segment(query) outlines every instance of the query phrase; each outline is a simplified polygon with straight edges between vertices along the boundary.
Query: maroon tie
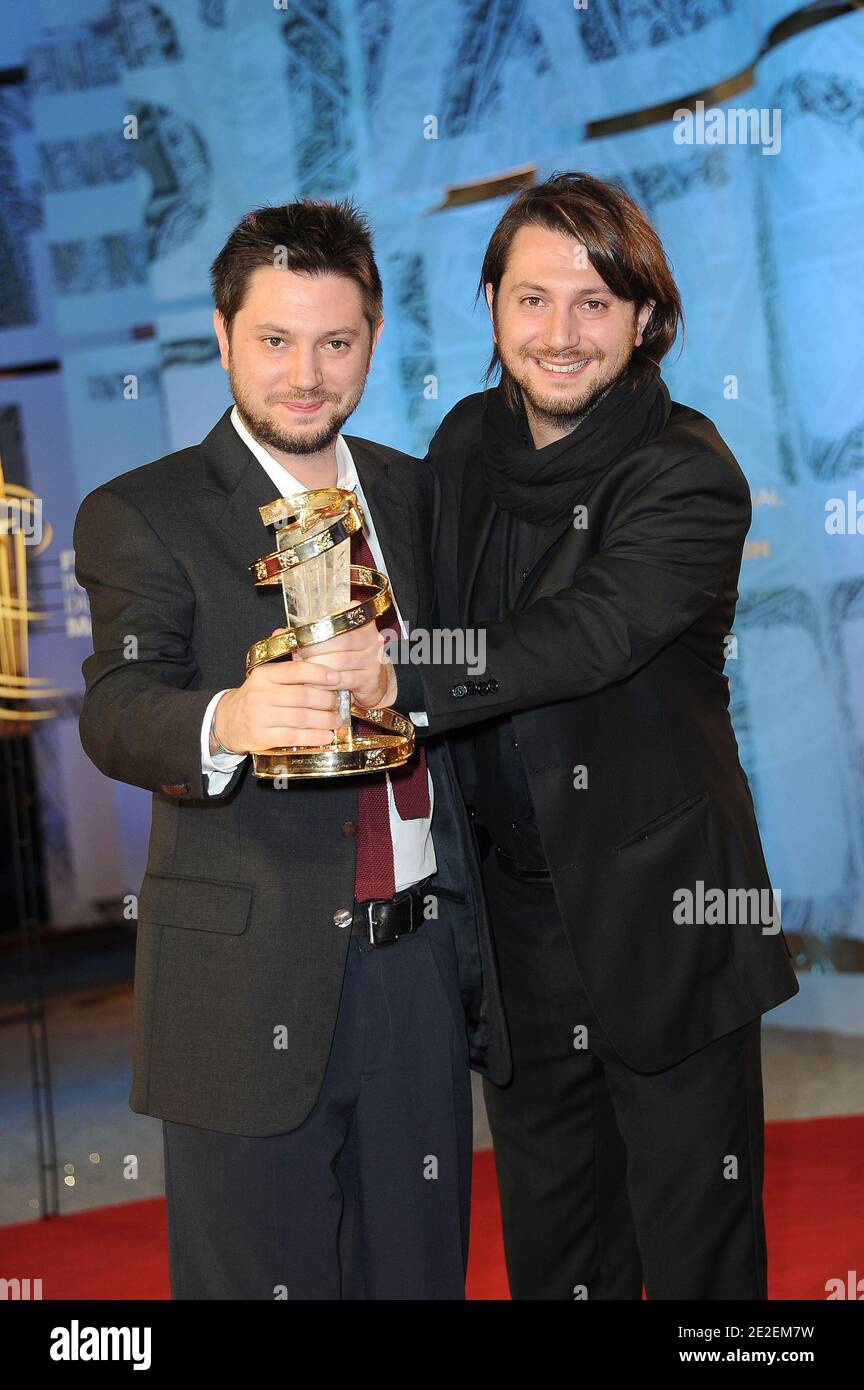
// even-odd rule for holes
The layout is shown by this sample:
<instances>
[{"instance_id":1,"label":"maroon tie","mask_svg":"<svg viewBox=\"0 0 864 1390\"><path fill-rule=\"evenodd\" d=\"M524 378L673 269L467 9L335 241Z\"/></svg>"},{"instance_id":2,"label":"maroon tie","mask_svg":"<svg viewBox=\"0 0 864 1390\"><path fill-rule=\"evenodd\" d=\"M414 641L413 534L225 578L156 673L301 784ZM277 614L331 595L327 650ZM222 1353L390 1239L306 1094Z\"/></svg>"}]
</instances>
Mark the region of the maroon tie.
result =
<instances>
[{"instance_id":1,"label":"maroon tie","mask_svg":"<svg viewBox=\"0 0 864 1390\"><path fill-rule=\"evenodd\" d=\"M357 901L392 897L395 892L393 851L388 804L386 777L379 774L364 780L358 791L358 829L356 842L355 897ZM423 744L417 741L416 756L401 767L389 773L398 815L403 820L426 817L430 812L426 759ZM351 564L377 568L363 532L358 530L351 538ZM354 719L357 733L374 733L377 729L365 721ZM386 613L379 616L377 623L379 629L389 626Z\"/></svg>"}]
</instances>

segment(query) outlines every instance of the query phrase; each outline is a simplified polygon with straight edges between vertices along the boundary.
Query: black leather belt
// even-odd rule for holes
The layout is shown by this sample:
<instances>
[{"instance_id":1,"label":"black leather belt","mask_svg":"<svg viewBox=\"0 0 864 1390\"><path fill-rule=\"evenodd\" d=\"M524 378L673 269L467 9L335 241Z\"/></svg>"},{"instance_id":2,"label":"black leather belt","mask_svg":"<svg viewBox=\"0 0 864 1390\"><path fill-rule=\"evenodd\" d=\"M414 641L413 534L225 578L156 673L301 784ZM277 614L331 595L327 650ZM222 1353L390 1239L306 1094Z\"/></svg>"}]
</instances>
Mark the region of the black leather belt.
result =
<instances>
[{"instance_id":1,"label":"black leather belt","mask_svg":"<svg viewBox=\"0 0 864 1390\"><path fill-rule=\"evenodd\" d=\"M533 869L521 867L515 859L496 846L495 850L499 865L506 874L513 878L525 880L551 881L551 872L547 869Z\"/></svg>"},{"instance_id":2,"label":"black leather belt","mask_svg":"<svg viewBox=\"0 0 864 1390\"><path fill-rule=\"evenodd\" d=\"M373 946L395 942L399 937L416 932L423 919L424 893L430 881L428 878L396 894L391 899L355 901L351 930L351 936L362 936Z\"/></svg>"}]
</instances>

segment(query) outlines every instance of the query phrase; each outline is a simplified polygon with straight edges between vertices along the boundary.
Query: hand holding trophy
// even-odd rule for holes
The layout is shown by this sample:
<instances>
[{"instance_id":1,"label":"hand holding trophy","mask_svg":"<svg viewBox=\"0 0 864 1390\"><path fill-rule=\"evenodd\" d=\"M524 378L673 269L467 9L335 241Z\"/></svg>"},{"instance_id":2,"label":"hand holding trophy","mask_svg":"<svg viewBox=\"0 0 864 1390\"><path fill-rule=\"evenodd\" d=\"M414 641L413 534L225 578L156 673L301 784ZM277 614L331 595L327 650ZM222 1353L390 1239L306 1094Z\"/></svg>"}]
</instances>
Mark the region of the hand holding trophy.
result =
<instances>
[{"instance_id":1,"label":"hand holding trophy","mask_svg":"<svg viewBox=\"0 0 864 1390\"><path fill-rule=\"evenodd\" d=\"M363 525L362 510L353 492L331 487L279 499L259 509L264 524L276 526L277 549L249 566L256 585L282 584L288 627L251 646L246 655L246 676L263 663L302 655L304 648L353 632L374 621L393 605L387 576L372 568L350 564L350 539ZM357 774L401 766L413 754L414 732L410 719L383 705L368 708L352 702L349 690L340 691L339 727L330 747L292 745L253 753L253 771L258 777L315 777ZM357 733L352 722L352 715L385 732ZM352 602L352 585L368 594ZM350 654L343 663L350 668Z\"/></svg>"}]
</instances>

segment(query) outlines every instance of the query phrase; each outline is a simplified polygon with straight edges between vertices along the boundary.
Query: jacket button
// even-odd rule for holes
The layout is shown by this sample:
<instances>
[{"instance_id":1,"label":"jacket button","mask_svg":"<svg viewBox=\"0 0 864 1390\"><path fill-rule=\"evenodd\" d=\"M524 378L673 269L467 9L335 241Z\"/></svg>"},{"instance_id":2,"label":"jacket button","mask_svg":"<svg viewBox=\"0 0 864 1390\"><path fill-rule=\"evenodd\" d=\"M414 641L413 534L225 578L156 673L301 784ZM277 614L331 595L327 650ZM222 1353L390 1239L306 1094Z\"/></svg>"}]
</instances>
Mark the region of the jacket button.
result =
<instances>
[{"instance_id":1,"label":"jacket button","mask_svg":"<svg viewBox=\"0 0 864 1390\"><path fill-rule=\"evenodd\" d=\"M451 692L454 698L463 698L468 692L468 687L464 684L458 684L453 687Z\"/></svg>"},{"instance_id":2,"label":"jacket button","mask_svg":"<svg viewBox=\"0 0 864 1390\"><path fill-rule=\"evenodd\" d=\"M344 928L350 925L353 919L353 912L348 909L340 909L332 915L333 924L340 928Z\"/></svg>"},{"instance_id":3,"label":"jacket button","mask_svg":"<svg viewBox=\"0 0 864 1390\"><path fill-rule=\"evenodd\" d=\"M499 688L499 684L496 679L492 678L486 682L486 684L488 693L493 693L497 692Z\"/></svg>"},{"instance_id":4,"label":"jacket button","mask_svg":"<svg viewBox=\"0 0 864 1390\"><path fill-rule=\"evenodd\" d=\"M349 820L341 824L341 832L344 837L349 838L353 838L357 836L359 827L356 822L355 822Z\"/></svg>"},{"instance_id":5,"label":"jacket button","mask_svg":"<svg viewBox=\"0 0 864 1390\"><path fill-rule=\"evenodd\" d=\"M476 683L472 680L467 680L465 687L466 693L473 695L477 692L477 687Z\"/></svg>"}]
</instances>

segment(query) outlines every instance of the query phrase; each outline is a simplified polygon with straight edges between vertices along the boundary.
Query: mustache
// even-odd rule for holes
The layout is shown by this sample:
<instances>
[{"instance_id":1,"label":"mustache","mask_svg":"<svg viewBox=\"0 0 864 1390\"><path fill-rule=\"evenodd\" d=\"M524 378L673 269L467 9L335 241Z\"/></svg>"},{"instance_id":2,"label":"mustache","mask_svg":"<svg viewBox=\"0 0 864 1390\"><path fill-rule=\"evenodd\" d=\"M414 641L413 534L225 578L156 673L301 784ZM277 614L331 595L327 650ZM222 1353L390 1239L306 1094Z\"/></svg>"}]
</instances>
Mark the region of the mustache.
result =
<instances>
[{"instance_id":1,"label":"mustache","mask_svg":"<svg viewBox=\"0 0 864 1390\"><path fill-rule=\"evenodd\" d=\"M323 401L336 404L342 399L341 394L330 392L317 392L304 395L296 395L287 397L273 398L266 403L270 405L281 403L294 403L298 404L309 403L315 401Z\"/></svg>"}]
</instances>

